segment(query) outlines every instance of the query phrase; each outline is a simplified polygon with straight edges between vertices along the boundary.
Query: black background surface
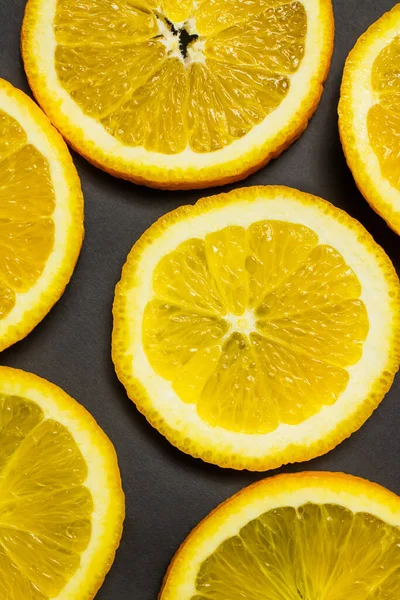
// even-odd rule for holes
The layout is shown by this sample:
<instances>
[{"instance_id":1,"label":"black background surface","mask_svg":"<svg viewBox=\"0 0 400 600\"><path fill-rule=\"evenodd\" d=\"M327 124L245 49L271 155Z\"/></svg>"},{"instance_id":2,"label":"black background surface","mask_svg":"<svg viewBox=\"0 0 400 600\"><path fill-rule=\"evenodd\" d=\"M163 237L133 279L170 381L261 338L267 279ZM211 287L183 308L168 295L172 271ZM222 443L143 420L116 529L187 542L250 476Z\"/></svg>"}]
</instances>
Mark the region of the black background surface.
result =
<instances>
[{"instance_id":1,"label":"black background surface","mask_svg":"<svg viewBox=\"0 0 400 600\"><path fill-rule=\"evenodd\" d=\"M116 378L110 357L111 311L114 288L120 276L121 268L133 243L159 216L182 204L195 202L199 197L216 193L218 189L189 192L160 192L133 185L107 175L74 154L85 197L86 235L81 255L73 277L63 297L44 320L26 339L1 354L0 364L21 368L37 374L61 386L91 412L116 446L126 495L127 513L123 538L113 567L96 599L101 600L152 600L156 598L164 572L176 549L192 528L219 503L246 485L271 473L257 474L225 470L188 457L170 445L137 411ZM333 0L336 23L336 40L332 66L320 105L303 136L280 157L237 186L260 184L283 184L322 196L360 220L389 255L400 273L400 240L369 207L356 188L341 149L337 126L337 105L344 61L359 35L384 12L397 4L392 0ZM398 467L400 452L400 376L370 420L353 436L327 455L309 462L284 468L279 471L320 470L343 471L373 480L400 494L400 471ZM0 76L29 93L19 51L19 35L25 0L0 0ZM235 186L224 186L224 192Z\"/></svg>"}]
</instances>

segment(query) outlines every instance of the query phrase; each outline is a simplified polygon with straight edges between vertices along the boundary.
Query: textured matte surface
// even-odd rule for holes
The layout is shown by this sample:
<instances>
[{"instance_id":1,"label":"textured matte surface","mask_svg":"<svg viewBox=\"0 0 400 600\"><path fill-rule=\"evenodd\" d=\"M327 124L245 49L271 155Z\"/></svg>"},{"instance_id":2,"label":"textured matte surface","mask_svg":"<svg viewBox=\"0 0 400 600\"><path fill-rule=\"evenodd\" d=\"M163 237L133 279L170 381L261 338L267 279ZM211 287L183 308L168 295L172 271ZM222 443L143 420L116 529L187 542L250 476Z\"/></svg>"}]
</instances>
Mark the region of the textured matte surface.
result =
<instances>
[{"instance_id":1,"label":"textured matte surface","mask_svg":"<svg viewBox=\"0 0 400 600\"><path fill-rule=\"evenodd\" d=\"M110 358L111 314L113 292L128 251L144 230L161 215L180 205L219 191L213 190L175 193L154 191L112 178L74 155L82 183L86 205L86 237L78 265L66 293L45 319L28 338L1 354L0 363L34 372L61 386L88 409L114 442L118 453L127 502L127 515L123 539L113 568L97 596L98 600L154 600L171 557L190 530L219 503L243 487L266 475L223 470L186 456L168 444L138 413L116 378ZM336 44L332 66L320 106L303 136L278 159L239 185L284 184L324 197L360 220L387 252L400 273L400 240L372 210L357 190L343 157L337 129L337 105L344 61L359 35L384 12L397 3L393 0L333 0L336 20ZM400 471L397 463L400 452L400 376L372 418L354 435L329 454L307 463L286 467L280 471L319 470L343 471L373 480L400 494ZM0 0L0 76L29 93L19 53L19 35L25 0Z\"/></svg>"}]
</instances>

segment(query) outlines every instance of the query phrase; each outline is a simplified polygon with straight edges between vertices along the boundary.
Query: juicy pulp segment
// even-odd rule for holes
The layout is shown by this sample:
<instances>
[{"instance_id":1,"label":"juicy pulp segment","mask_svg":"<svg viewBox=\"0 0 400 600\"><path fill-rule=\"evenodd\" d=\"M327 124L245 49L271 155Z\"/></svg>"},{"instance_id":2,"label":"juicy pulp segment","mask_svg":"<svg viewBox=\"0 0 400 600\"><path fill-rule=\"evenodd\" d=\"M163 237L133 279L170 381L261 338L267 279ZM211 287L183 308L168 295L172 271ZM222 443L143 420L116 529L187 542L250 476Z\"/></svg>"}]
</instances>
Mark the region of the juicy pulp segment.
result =
<instances>
[{"instance_id":1,"label":"juicy pulp segment","mask_svg":"<svg viewBox=\"0 0 400 600\"><path fill-rule=\"evenodd\" d=\"M196 595L190 600L242 600L246 599L291 600L307 599L344 600L393 600L400 595L400 529L390 525L370 514L360 512L354 513L344 507L334 504L319 505L308 503L297 508L283 507L270 510L243 526L237 535L225 540L201 565L196 580Z\"/></svg>"},{"instance_id":2,"label":"juicy pulp segment","mask_svg":"<svg viewBox=\"0 0 400 600\"><path fill-rule=\"evenodd\" d=\"M202 0L199 4L195 13L197 29L201 35L206 36L214 35L238 23L244 22L255 17L268 10L284 6L284 11L290 14L292 6L301 3L288 0L248 0L245 2L226 0Z\"/></svg>"},{"instance_id":3,"label":"juicy pulp segment","mask_svg":"<svg viewBox=\"0 0 400 600\"><path fill-rule=\"evenodd\" d=\"M147 304L144 315L143 342L151 362L157 366L157 372L167 379L172 379L179 371L196 353L222 338L229 330L228 324L223 320L215 317L188 311L178 306L172 306L157 299Z\"/></svg>"},{"instance_id":4,"label":"juicy pulp segment","mask_svg":"<svg viewBox=\"0 0 400 600\"><path fill-rule=\"evenodd\" d=\"M54 28L57 41L60 46L79 47L81 44L86 47L98 47L100 51L103 45L112 48L120 46L130 46L134 43L149 39L158 32L156 19L151 10L151 3L139 0L135 2L120 0L57 0Z\"/></svg>"},{"instance_id":5,"label":"juicy pulp segment","mask_svg":"<svg viewBox=\"0 0 400 600\"><path fill-rule=\"evenodd\" d=\"M55 65L59 81L85 113L101 122L110 134L127 146L141 146L150 151L168 154L180 153L188 146L195 152L203 153L220 149L242 137L280 105L290 89L290 77L298 68L303 57L307 30L307 16L303 4L297 1L258 0L229 2L229 11L224 8L226 0L204 0L197 5L190 1L163 0L160 14L153 2L118 0L57 0L55 23L56 48ZM188 46L188 58L180 50L181 29L200 36Z\"/></svg>"},{"instance_id":6,"label":"juicy pulp segment","mask_svg":"<svg viewBox=\"0 0 400 600\"><path fill-rule=\"evenodd\" d=\"M396 189L400 190L400 59L400 36L396 36L391 43L380 52L374 62L371 78L373 90L380 100L368 111L367 123L370 141L379 161L383 174Z\"/></svg>"},{"instance_id":7,"label":"juicy pulp segment","mask_svg":"<svg viewBox=\"0 0 400 600\"><path fill-rule=\"evenodd\" d=\"M173 153L182 151L186 145L186 140L184 122L184 112L186 104L186 76L185 69L181 61L177 58L166 60L158 59L158 54L155 60L159 60L160 69L155 69L142 86L138 87L124 103L102 120L103 124L107 130L125 144L130 145L141 145L152 151L158 152ZM163 46L157 42L158 46L157 52L164 52ZM167 111L165 106L172 107Z\"/></svg>"},{"instance_id":8,"label":"juicy pulp segment","mask_svg":"<svg viewBox=\"0 0 400 600\"><path fill-rule=\"evenodd\" d=\"M162 12L170 22L180 23L185 21L189 18L193 8L194 0L162 0L161 7L162 5Z\"/></svg>"},{"instance_id":9,"label":"juicy pulp segment","mask_svg":"<svg viewBox=\"0 0 400 600\"><path fill-rule=\"evenodd\" d=\"M47 161L34 145L29 144L25 132L14 118L0 109L0 318L4 318L14 307L17 293L27 292L35 283L41 275L54 243L54 224L52 216L55 206L55 197Z\"/></svg>"},{"instance_id":10,"label":"juicy pulp segment","mask_svg":"<svg viewBox=\"0 0 400 600\"><path fill-rule=\"evenodd\" d=\"M154 371L171 382L174 390L184 402L194 403L201 418L213 426L219 426L231 431L250 433L264 433L274 430L280 423L297 424L319 411L323 405L333 404L346 388L349 378L347 367L359 361L369 327L365 304L360 300L361 284L339 252L329 246L319 245L317 235L306 226L273 220L253 223L250 227L232 226L210 233L204 239L190 238L161 259L153 274L154 297L146 306L143 318L143 346Z\"/></svg>"},{"instance_id":11,"label":"juicy pulp segment","mask_svg":"<svg viewBox=\"0 0 400 600\"><path fill-rule=\"evenodd\" d=\"M87 547L91 534L91 515L93 511L93 501L88 488L84 485L87 475L87 465L75 441L67 429L57 421L46 419L42 410L36 403L25 398L0 394L0 565L1 569L0 596L12 600L27 598L31 600L48 600L59 594L80 565L80 555Z\"/></svg>"},{"instance_id":12,"label":"juicy pulp segment","mask_svg":"<svg viewBox=\"0 0 400 600\"><path fill-rule=\"evenodd\" d=\"M261 67L271 73L292 74L298 69L304 52L304 46L298 46L305 37L307 25L306 15L303 7L298 1L278 8L268 9L263 13L252 16L246 15L245 20L241 20L215 35L211 35L207 40L205 46L205 55L209 58L225 63L244 66ZM210 26L214 24L213 20L207 17L207 21ZM232 14L228 11L227 18L231 18Z\"/></svg>"}]
</instances>

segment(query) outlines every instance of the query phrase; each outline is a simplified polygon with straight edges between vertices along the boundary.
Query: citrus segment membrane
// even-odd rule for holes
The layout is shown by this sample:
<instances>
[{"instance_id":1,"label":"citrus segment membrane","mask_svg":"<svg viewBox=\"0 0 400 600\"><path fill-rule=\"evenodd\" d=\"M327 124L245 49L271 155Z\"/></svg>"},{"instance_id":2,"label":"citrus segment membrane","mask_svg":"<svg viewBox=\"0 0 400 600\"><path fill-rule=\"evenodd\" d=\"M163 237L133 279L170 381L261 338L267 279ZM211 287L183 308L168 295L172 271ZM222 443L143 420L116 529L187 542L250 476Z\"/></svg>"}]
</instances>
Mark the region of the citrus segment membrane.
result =
<instances>
[{"instance_id":1,"label":"citrus segment membrane","mask_svg":"<svg viewBox=\"0 0 400 600\"><path fill-rule=\"evenodd\" d=\"M333 404L346 388L349 378L348 367L359 361L369 328L368 316L361 295L361 286L357 277L338 251L327 245L318 244L318 235L307 227L284 221L258 221L249 227L229 226L206 235L205 239L192 238L184 242L160 260L153 274L154 297L146 306L143 318L143 347L154 371L171 382L173 389L184 402L194 403L201 418L213 426L219 426L231 431L247 433L267 433L277 428L280 423L297 424L319 411L323 405Z\"/></svg>"},{"instance_id":2,"label":"citrus segment membrane","mask_svg":"<svg viewBox=\"0 0 400 600\"><path fill-rule=\"evenodd\" d=\"M222 148L241 138L279 106L289 91L291 75L297 71L304 55L308 15L300 1L256 0L247 2L220 0L204 0L200 2L165 0L160 8L154 2L118 0L57 0L54 28L56 40L55 67L61 85L86 114L100 121L108 132L126 146L142 146L147 150L167 154L181 153L187 147L198 153L212 152Z\"/></svg>"},{"instance_id":3,"label":"citrus segment membrane","mask_svg":"<svg viewBox=\"0 0 400 600\"><path fill-rule=\"evenodd\" d=\"M372 86L378 100L368 111L367 122L370 142L378 158L383 175L387 178L394 187L400 190L400 71L399 67L400 59L400 36L396 36L378 55L374 61L371 78Z\"/></svg>"},{"instance_id":4,"label":"citrus segment membrane","mask_svg":"<svg viewBox=\"0 0 400 600\"><path fill-rule=\"evenodd\" d=\"M270 510L244 525L236 535L225 540L201 565L195 581L196 594L191 596L191 600L240 600L247 599L289 600L312 599L341 600L392 600L400 596L400 529L366 512L355 512L336 504L319 504L307 503L298 507L284 506Z\"/></svg>"},{"instance_id":5,"label":"citrus segment membrane","mask_svg":"<svg viewBox=\"0 0 400 600\"><path fill-rule=\"evenodd\" d=\"M54 223L51 217L55 207L55 196L50 176L48 162L36 147L28 143L27 136L17 121L4 111L0 110L0 319L5 317L14 306L16 293L27 292L40 277L54 244Z\"/></svg>"},{"instance_id":6,"label":"citrus segment membrane","mask_svg":"<svg viewBox=\"0 0 400 600\"><path fill-rule=\"evenodd\" d=\"M80 554L87 548L91 535L91 515L93 511L93 501L89 489L84 485L88 472L86 463L74 439L66 427L53 419L46 418L41 408L34 402L25 398L0 394L0 566L2 575L0 583L0 597L12 600L27 598L34 600L48 600L58 595L81 564Z\"/></svg>"}]
</instances>

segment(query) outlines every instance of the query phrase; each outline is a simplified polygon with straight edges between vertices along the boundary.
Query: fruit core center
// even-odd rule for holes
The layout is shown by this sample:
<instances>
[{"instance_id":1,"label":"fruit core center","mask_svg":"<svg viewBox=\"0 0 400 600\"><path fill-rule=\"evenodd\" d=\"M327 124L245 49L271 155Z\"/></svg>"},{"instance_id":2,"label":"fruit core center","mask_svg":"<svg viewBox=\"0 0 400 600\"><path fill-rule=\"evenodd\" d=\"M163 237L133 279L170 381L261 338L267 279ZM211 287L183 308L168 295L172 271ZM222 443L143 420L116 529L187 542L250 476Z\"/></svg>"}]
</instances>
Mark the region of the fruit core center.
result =
<instances>
[{"instance_id":1,"label":"fruit core center","mask_svg":"<svg viewBox=\"0 0 400 600\"><path fill-rule=\"evenodd\" d=\"M171 57L175 56L185 63L189 62L200 61L202 58L202 50L203 44L197 33L194 25L189 18L188 22L178 23L173 23L164 16L158 16L159 33L158 37L166 47L168 55Z\"/></svg>"},{"instance_id":2,"label":"fruit core center","mask_svg":"<svg viewBox=\"0 0 400 600\"><path fill-rule=\"evenodd\" d=\"M229 322L231 326L231 330L247 334L255 330L255 320L254 315L252 311L247 311L242 315L238 316L234 315L228 315L224 318Z\"/></svg>"},{"instance_id":3,"label":"fruit core center","mask_svg":"<svg viewBox=\"0 0 400 600\"><path fill-rule=\"evenodd\" d=\"M178 33L179 37L179 47L183 58L187 58L188 48L190 44L198 39L198 35L196 34L189 34L186 29L182 28Z\"/></svg>"}]
</instances>

